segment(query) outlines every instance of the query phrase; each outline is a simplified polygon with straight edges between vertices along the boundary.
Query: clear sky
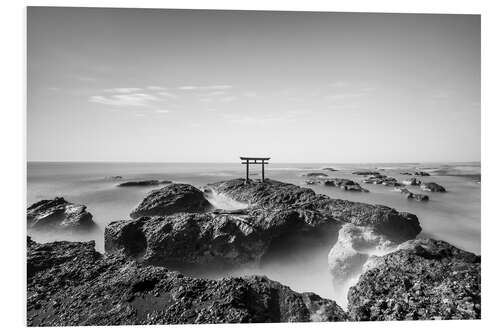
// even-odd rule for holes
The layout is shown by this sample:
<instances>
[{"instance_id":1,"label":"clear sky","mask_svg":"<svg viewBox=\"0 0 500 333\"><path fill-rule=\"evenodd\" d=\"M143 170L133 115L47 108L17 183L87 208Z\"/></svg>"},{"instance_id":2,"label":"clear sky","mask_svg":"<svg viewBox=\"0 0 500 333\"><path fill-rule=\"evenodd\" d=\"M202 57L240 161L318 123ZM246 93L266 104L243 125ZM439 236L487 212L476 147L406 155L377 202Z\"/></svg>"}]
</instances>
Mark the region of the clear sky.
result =
<instances>
[{"instance_id":1,"label":"clear sky","mask_svg":"<svg viewBox=\"0 0 500 333\"><path fill-rule=\"evenodd\" d=\"M480 17L476 15L439 15L171 10L60 8L29 7L28 12L27 160L47 161L222 162L237 162L239 155L270 155L273 162L423 162L480 161Z\"/></svg>"}]
</instances>

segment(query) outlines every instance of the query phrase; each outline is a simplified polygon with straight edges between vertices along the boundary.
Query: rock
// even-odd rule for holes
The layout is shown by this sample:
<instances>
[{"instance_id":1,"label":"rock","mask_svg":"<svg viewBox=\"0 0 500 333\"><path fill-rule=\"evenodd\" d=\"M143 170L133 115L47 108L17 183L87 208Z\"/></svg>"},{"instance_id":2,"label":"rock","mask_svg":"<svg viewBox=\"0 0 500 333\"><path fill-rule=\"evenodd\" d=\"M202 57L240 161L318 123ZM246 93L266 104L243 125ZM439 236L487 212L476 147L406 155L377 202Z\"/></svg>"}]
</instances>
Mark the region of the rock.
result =
<instances>
[{"instance_id":1,"label":"rock","mask_svg":"<svg viewBox=\"0 0 500 333\"><path fill-rule=\"evenodd\" d=\"M427 195L414 193L405 188L402 188L398 190L408 199L414 199L417 201L428 201L429 199L429 197Z\"/></svg>"},{"instance_id":2,"label":"rock","mask_svg":"<svg viewBox=\"0 0 500 333\"><path fill-rule=\"evenodd\" d=\"M162 184L170 184L173 182L166 180L161 180L163 181L157 180L141 180L139 181L131 181L118 184L117 186L122 187L126 187L145 186L156 186Z\"/></svg>"},{"instance_id":3,"label":"rock","mask_svg":"<svg viewBox=\"0 0 500 333\"><path fill-rule=\"evenodd\" d=\"M29 229L44 231L61 230L72 232L73 231L89 231L97 227L93 220L93 217L91 213L87 212L86 206L79 204L75 204L68 202L62 197L57 197L51 200L42 200L33 204L27 208L27 225Z\"/></svg>"},{"instance_id":4,"label":"rock","mask_svg":"<svg viewBox=\"0 0 500 333\"><path fill-rule=\"evenodd\" d=\"M416 178L412 178L404 180L401 182L405 185L412 186L417 186L421 184L421 180L420 180Z\"/></svg>"},{"instance_id":5,"label":"rock","mask_svg":"<svg viewBox=\"0 0 500 333\"><path fill-rule=\"evenodd\" d=\"M85 243L60 242L39 244L28 239L27 274L27 326L75 326L108 325L173 324L287 322L328 321L342 321L347 319L343 310L333 301L322 298L312 293L298 293L279 283L260 276L252 276L214 280L191 278L163 267L157 267L131 261L116 254L101 254L95 251L93 242Z\"/></svg>"},{"instance_id":6,"label":"rock","mask_svg":"<svg viewBox=\"0 0 500 333\"><path fill-rule=\"evenodd\" d=\"M412 173L410 172L400 172L401 175L412 175Z\"/></svg>"},{"instance_id":7,"label":"rock","mask_svg":"<svg viewBox=\"0 0 500 333\"><path fill-rule=\"evenodd\" d=\"M208 201L200 190L189 184L170 184L160 189L152 191L143 200L129 215L133 218L137 218L143 216L164 216L182 212L204 212L212 210L213 206Z\"/></svg>"},{"instance_id":8,"label":"rock","mask_svg":"<svg viewBox=\"0 0 500 333\"><path fill-rule=\"evenodd\" d=\"M424 183L420 186L422 190L426 191L435 192L446 192L446 189L442 186L436 183L432 182L427 182L429 183Z\"/></svg>"},{"instance_id":9,"label":"rock","mask_svg":"<svg viewBox=\"0 0 500 333\"><path fill-rule=\"evenodd\" d=\"M481 319L480 257L468 252L459 249L445 242L431 239L417 239L401 244L396 251L370 261L356 285L350 288L348 297L349 303L349 314L352 320L358 321L375 320L429 320L438 317L442 319Z\"/></svg>"},{"instance_id":10,"label":"rock","mask_svg":"<svg viewBox=\"0 0 500 333\"><path fill-rule=\"evenodd\" d=\"M401 186L401 185L395 178L386 176L387 175L377 174L379 175L374 175L367 178L363 180L364 183L375 184L381 184L385 186L390 186L397 187Z\"/></svg>"},{"instance_id":11,"label":"rock","mask_svg":"<svg viewBox=\"0 0 500 333\"><path fill-rule=\"evenodd\" d=\"M315 185L321 183L317 180L313 179L308 179L303 182L307 185Z\"/></svg>"},{"instance_id":12,"label":"rock","mask_svg":"<svg viewBox=\"0 0 500 333\"><path fill-rule=\"evenodd\" d=\"M109 176L104 178L107 180L111 180L115 181L117 180L121 180L124 178L121 176Z\"/></svg>"},{"instance_id":13,"label":"rock","mask_svg":"<svg viewBox=\"0 0 500 333\"><path fill-rule=\"evenodd\" d=\"M322 183L326 186L332 186L341 188L347 191L369 192L368 190L363 188L357 183L353 181L348 179L334 178L330 178L326 180Z\"/></svg>"},{"instance_id":14,"label":"rock","mask_svg":"<svg viewBox=\"0 0 500 333\"><path fill-rule=\"evenodd\" d=\"M376 171L355 171L353 172L352 173L352 174L357 175L371 176L375 176L380 175L380 173Z\"/></svg>"},{"instance_id":15,"label":"rock","mask_svg":"<svg viewBox=\"0 0 500 333\"><path fill-rule=\"evenodd\" d=\"M313 173L308 173L301 175L305 177L320 178L328 177L328 175L323 173L315 172L311 172Z\"/></svg>"},{"instance_id":16,"label":"rock","mask_svg":"<svg viewBox=\"0 0 500 333\"><path fill-rule=\"evenodd\" d=\"M321 170L329 171L334 172L339 170L330 167L326 167Z\"/></svg>"},{"instance_id":17,"label":"rock","mask_svg":"<svg viewBox=\"0 0 500 333\"><path fill-rule=\"evenodd\" d=\"M426 172L422 171L416 171L414 174L414 175L419 176L430 176L430 174Z\"/></svg>"}]
</instances>

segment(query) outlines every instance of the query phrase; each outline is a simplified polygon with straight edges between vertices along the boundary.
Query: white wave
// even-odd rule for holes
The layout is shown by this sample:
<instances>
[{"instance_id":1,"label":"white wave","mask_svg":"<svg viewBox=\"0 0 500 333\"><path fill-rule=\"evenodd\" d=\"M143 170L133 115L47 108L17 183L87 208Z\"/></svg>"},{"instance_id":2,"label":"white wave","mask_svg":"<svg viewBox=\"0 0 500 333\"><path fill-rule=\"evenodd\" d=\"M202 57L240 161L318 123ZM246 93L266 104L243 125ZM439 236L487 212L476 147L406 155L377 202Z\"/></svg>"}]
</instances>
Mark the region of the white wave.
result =
<instances>
[{"instance_id":1,"label":"white wave","mask_svg":"<svg viewBox=\"0 0 500 333\"><path fill-rule=\"evenodd\" d=\"M205 197L215 208L227 210L244 209L249 208L249 203L237 201L223 194L216 192L209 188L205 188Z\"/></svg>"}]
</instances>

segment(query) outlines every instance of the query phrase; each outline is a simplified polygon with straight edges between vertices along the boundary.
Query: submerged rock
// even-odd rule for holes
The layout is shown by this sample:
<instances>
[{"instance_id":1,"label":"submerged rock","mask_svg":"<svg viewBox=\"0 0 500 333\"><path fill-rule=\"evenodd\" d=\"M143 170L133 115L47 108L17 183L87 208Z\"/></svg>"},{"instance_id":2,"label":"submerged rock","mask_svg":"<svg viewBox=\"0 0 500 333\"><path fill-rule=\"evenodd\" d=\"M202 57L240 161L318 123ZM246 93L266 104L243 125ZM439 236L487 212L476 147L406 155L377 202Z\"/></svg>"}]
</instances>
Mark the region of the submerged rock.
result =
<instances>
[{"instance_id":1,"label":"submerged rock","mask_svg":"<svg viewBox=\"0 0 500 333\"><path fill-rule=\"evenodd\" d=\"M329 171L334 172L339 170L330 167L326 167L321 170Z\"/></svg>"},{"instance_id":2,"label":"submerged rock","mask_svg":"<svg viewBox=\"0 0 500 333\"><path fill-rule=\"evenodd\" d=\"M419 176L430 176L430 174L426 172L422 171L418 171L414 173L414 175Z\"/></svg>"},{"instance_id":3,"label":"submerged rock","mask_svg":"<svg viewBox=\"0 0 500 333\"><path fill-rule=\"evenodd\" d=\"M91 213L87 212L85 205L71 203L66 201L63 197L57 197L51 200L42 200L33 204L27 208L27 223L28 229L32 229L44 231L59 230L70 231L88 231L97 227L93 220L93 217Z\"/></svg>"},{"instance_id":4,"label":"submerged rock","mask_svg":"<svg viewBox=\"0 0 500 333\"><path fill-rule=\"evenodd\" d=\"M400 192L408 199L414 199L417 201L428 201L430 196L423 194L414 193L405 188L400 188L399 191Z\"/></svg>"},{"instance_id":5,"label":"submerged rock","mask_svg":"<svg viewBox=\"0 0 500 333\"><path fill-rule=\"evenodd\" d=\"M372 320L418 320L441 319L480 319L481 315L480 258L472 253L461 250L445 242L431 239L418 239L401 244L396 251L379 258L375 258L368 263L366 269L355 286L350 288L348 297L349 303L349 314L352 320L361 321Z\"/></svg>"},{"instance_id":6,"label":"submerged rock","mask_svg":"<svg viewBox=\"0 0 500 333\"><path fill-rule=\"evenodd\" d=\"M162 184L170 184L173 182L166 180L161 180L163 181L157 180L141 180L139 181L131 181L118 184L117 186L121 187L125 187L144 186L156 186Z\"/></svg>"},{"instance_id":7,"label":"submerged rock","mask_svg":"<svg viewBox=\"0 0 500 333\"><path fill-rule=\"evenodd\" d=\"M355 171L351 173L355 175L371 176L375 176L380 175L380 173L376 171Z\"/></svg>"},{"instance_id":8,"label":"submerged rock","mask_svg":"<svg viewBox=\"0 0 500 333\"><path fill-rule=\"evenodd\" d=\"M374 175L367 178L363 180L364 183L373 184L381 184L385 186L391 186L396 187L401 186L401 185L396 178L385 176L387 175L378 174L380 175Z\"/></svg>"},{"instance_id":9,"label":"submerged rock","mask_svg":"<svg viewBox=\"0 0 500 333\"><path fill-rule=\"evenodd\" d=\"M193 186L188 184L170 184L160 189L152 191L143 200L129 215L133 218L137 218L143 216L165 216L180 212L205 212L213 209L213 207L200 190Z\"/></svg>"},{"instance_id":10,"label":"submerged rock","mask_svg":"<svg viewBox=\"0 0 500 333\"><path fill-rule=\"evenodd\" d=\"M172 324L231 323L334 321L347 320L346 313L333 301L324 299L313 293L298 293L279 283L260 276L214 280L191 278L163 267L156 267L134 262L115 254L102 255L95 251L93 242L84 243L60 242L39 244L28 239L27 272L27 326L72 326L103 325Z\"/></svg>"},{"instance_id":11,"label":"submerged rock","mask_svg":"<svg viewBox=\"0 0 500 333\"><path fill-rule=\"evenodd\" d=\"M432 182L427 182L429 183L424 183L420 186L422 190L426 191L435 192L446 192L446 189L442 186L436 183Z\"/></svg>"}]
</instances>

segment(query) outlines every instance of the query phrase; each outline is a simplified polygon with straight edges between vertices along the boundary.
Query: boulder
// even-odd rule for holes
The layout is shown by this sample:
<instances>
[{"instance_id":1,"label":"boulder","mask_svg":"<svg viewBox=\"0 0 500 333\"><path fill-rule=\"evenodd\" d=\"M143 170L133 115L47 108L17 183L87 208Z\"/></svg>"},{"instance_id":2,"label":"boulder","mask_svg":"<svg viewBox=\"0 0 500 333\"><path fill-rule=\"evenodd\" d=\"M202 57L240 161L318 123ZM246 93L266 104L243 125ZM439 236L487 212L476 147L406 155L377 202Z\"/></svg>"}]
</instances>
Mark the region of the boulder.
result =
<instances>
[{"instance_id":1,"label":"boulder","mask_svg":"<svg viewBox=\"0 0 500 333\"><path fill-rule=\"evenodd\" d=\"M193 186L188 184L170 184L160 189L152 191L141 202L129 215L133 218L137 218L143 216L164 216L182 212L204 212L212 210L213 206L208 201L200 190Z\"/></svg>"},{"instance_id":2,"label":"boulder","mask_svg":"<svg viewBox=\"0 0 500 333\"><path fill-rule=\"evenodd\" d=\"M85 205L71 203L66 201L63 197L57 197L50 200L42 200L35 203L27 208L27 225L29 229L44 231L60 230L63 231L88 231L97 227L94 221L91 213L87 212Z\"/></svg>"},{"instance_id":3,"label":"boulder","mask_svg":"<svg viewBox=\"0 0 500 333\"><path fill-rule=\"evenodd\" d=\"M436 183L432 182L427 182L429 183L424 183L420 186L422 190L426 191L435 192L446 192L446 189L442 186Z\"/></svg>"},{"instance_id":4,"label":"boulder","mask_svg":"<svg viewBox=\"0 0 500 333\"><path fill-rule=\"evenodd\" d=\"M84 243L60 242L39 244L28 239L27 272L27 326L71 326L171 324L243 323L276 322L342 321L347 319L345 312L333 301L322 298L313 293L298 293L279 283L260 276L252 276L214 280L191 278L163 267L156 267L128 260L117 254L101 254L95 251L93 242Z\"/></svg>"},{"instance_id":5,"label":"boulder","mask_svg":"<svg viewBox=\"0 0 500 333\"><path fill-rule=\"evenodd\" d=\"M157 180L141 180L139 181L130 181L118 184L117 186L122 187L127 187L146 186L155 186L163 184L170 184L173 182L166 180L161 180L163 181Z\"/></svg>"},{"instance_id":6,"label":"boulder","mask_svg":"<svg viewBox=\"0 0 500 333\"><path fill-rule=\"evenodd\" d=\"M352 320L358 321L393 320L466 319L481 319L480 257L472 253L461 250L445 242L431 239L417 239L401 244L395 251L381 257L374 258L366 264L365 271L361 276L355 286L351 287L348 294L349 306L349 314Z\"/></svg>"},{"instance_id":7,"label":"boulder","mask_svg":"<svg viewBox=\"0 0 500 333\"><path fill-rule=\"evenodd\" d=\"M427 201L429 200L429 196L422 194L414 193L405 188L400 188L399 191L408 199L414 199L417 201Z\"/></svg>"}]
</instances>

